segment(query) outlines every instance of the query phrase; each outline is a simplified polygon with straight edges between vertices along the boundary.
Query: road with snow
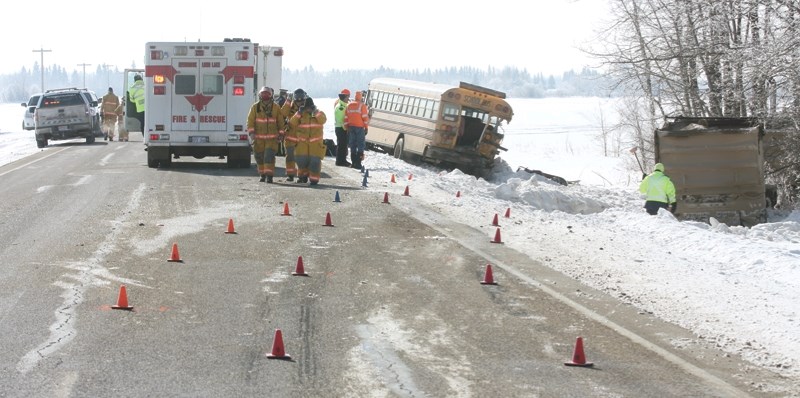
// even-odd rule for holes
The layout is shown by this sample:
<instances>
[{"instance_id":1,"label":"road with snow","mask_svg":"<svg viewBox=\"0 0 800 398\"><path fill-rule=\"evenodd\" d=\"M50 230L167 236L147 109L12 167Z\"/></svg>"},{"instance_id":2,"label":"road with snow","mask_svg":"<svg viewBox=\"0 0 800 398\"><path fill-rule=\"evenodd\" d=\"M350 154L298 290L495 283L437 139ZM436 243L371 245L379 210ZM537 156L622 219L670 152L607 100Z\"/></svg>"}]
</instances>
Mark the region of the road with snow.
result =
<instances>
[{"instance_id":1,"label":"road with snow","mask_svg":"<svg viewBox=\"0 0 800 398\"><path fill-rule=\"evenodd\" d=\"M171 169L149 169L140 136L132 135L133 142L61 143L0 168L0 241L4 242L0 255L0 396L477 396L773 396L757 387L775 376L747 366L741 360L699 343L690 350L678 350L672 341L694 339L691 334L604 293L589 288L494 240L501 227L479 230L448 218L403 192L403 185L371 180L365 189L360 171L333 166L332 157L324 160L322 186L311 188L292 183L260 184L253 170L229 169L218 159L175 161ZM570 367L578 335L583 337L586 360L595 364L594 368ZM269 359L278 329L290 360ZM132 311L115 310L123 284ZM491 263L496 285L481 284ZM294 276L300 256L308 276ZM175 247L182 262L168 262ZM225 234L232 221L236 234ZM333 226L323 226L329 213ZM499 224L515 222L512 216Z\"/></svg>"}]
</instances>

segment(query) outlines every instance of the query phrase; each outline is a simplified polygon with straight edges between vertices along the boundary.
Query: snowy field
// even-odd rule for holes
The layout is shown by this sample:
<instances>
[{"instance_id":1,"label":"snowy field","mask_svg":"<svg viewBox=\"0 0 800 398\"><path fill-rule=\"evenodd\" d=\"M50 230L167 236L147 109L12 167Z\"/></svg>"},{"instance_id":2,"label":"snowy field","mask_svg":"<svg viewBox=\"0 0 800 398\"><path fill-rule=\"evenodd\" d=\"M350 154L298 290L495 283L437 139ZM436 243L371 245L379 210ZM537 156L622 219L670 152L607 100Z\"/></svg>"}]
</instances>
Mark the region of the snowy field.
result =
<instances>
[{"instance_id":1,"label":"snowy field","mask_svg":"<svg viewBox=\"0 0 800 398\"><path fill-rule=\"evenodd\" d=\"M625 147L620 158L604 157L599 139L601 111L605 120L613 120L614 101L600 98L557 98L548 99L509 99L516 117L506 129L505 147L510 149L488 179L477 179L459 172L444 172L431 167L410 165L383 154L368 152L364 165L370 170L370 189L400 195L408 185L413 200L422 201L448 217L487 232L493 238L492 217L511 208L511 221L501 223L504 244L584 283L665 320L683 326L727 352L739 355L758 366L785 376L793 394L800 394L800 245L800 211L785 215L770 214L770 222L749 228L676 221L669 212L650 217L645 213L637 190L641 173ZM20 130L24 108L17 104L0 104L0 164L24 164L23 158L37 151L32 131ZM579 183L564 187L525 172L515 173L518 165L540 170ZM314 100L331 119L325 129L326 138L333 138L332 111L333 98ZM780 386L763 386L766 391L781 391ZM386 185L394 173L399 183ZM684 347L691 342L674 341L675 346Z\"/></svg>"}]
</instances>

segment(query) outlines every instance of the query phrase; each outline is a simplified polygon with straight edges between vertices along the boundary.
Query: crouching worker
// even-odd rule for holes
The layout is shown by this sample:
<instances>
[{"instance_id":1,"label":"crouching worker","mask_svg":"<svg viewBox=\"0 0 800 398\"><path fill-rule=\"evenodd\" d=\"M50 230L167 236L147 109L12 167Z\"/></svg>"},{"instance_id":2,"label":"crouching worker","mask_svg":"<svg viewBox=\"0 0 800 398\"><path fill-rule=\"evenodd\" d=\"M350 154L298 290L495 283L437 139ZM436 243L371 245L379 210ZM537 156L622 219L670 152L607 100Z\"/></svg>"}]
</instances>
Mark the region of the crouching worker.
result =
<instances>
[{"instance_id":1,"label":"crouching worker","mask_svg":"<svg viewBox=\"0 0 800 398\"><path fill-rule=\"evenodd\" d=\"M297 145L295 149L295 156L298 169L298 183L304 183L308 182L311 185L317 185L320 179L321 174L322 160L325 156L326 146L323 141L323 127L327 119L324 113L316 108L312 98L308 97L303 102L298 104L299 108L289 121L290 129L295 132L297 140Z\"/></svg>"},{"instance_id":2,"label":"crouching worker","mask_svg":"<svg viewBox=\"0 0 800 398\"><path fill-rule=\"evenodd\" d=\"M670 178L664 174L664 165L657 162L652 173L644 178L640 184L639 192L646 195L646 200L644 207L649 215L657 215L659 208L664 208L674 213L676 206L676 194L674 185Z\"/></svg>"},{"instance_id":3,"label":"crouching worker","mask_svg":"<svg viewBox=\"0 0 800 398\"><path fill-rule=\"evenodd\" d=\"M273 88L263 86L259 92L259 100L251 106L247 120L247 130L253 146L253 152L261 182L273 183L276 157L285 128L285 121L280 107L273 100Z\"/></svg>"}]
</instances>

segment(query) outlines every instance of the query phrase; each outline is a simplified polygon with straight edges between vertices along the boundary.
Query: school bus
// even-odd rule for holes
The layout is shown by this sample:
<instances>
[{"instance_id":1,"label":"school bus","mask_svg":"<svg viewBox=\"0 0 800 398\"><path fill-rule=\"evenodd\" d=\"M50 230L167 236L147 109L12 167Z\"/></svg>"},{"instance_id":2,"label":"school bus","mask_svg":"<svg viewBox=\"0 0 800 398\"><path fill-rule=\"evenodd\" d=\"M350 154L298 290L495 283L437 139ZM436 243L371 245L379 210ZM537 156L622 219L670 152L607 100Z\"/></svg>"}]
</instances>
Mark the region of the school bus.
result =
<instances>
[{"instance_id":1,"label":"school bus","mask_svg":"<svg viewBox=\"0 0 800 398\"><path fill-rule=\"evenodd\" d=\"M501 144L504 137L502 127L511 121L513 113L502 92L463 82L456 86L390 78L375 78L369 84L365 100L370 110L370 120L366 140L368 147L381 149L397 158L412 162L421 161L447 166L453 166L471 174L478 174L493 166L496 155L506 150Z\"/></svg>"}]
</instances>

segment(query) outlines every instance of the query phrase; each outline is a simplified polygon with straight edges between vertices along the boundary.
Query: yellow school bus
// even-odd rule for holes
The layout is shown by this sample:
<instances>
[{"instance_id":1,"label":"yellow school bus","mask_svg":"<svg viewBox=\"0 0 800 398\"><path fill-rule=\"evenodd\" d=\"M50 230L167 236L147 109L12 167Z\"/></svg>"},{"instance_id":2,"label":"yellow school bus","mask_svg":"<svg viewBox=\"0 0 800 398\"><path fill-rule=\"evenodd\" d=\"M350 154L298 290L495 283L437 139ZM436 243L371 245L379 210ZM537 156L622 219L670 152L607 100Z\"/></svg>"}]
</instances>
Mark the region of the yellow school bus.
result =
<instances>
[{"instance_id":1,"label":"yellow school bus","mask_svg":"<svg viewBox=\"0 0 800 398\"><path fill-rule=\"evenodd\" d=\"M461 82L458 86L389 78L376 78L371 81L367 91L366 102L370 110L370 119L366 142L369 147L382 149L398 158L410 161L423 161L446 166L454 166L468 173L477 174L492 167L500 150L506 150L501 144L504 137L501 128L512 120L513 112L502 92L467 83Z\"/></svg>"}]
</instances>

